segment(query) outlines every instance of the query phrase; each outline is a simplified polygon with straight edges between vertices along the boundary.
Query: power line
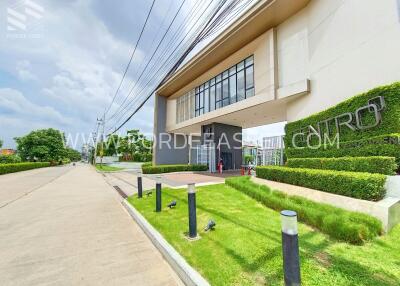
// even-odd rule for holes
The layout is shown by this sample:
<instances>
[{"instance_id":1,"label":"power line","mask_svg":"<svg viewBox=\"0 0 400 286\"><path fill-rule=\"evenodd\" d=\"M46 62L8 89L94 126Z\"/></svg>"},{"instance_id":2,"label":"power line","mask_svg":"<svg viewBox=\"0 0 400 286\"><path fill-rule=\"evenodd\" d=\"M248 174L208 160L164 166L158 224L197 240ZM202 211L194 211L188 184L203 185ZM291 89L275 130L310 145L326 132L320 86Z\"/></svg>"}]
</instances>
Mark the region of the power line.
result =
<instances>
[{"instance_id":1,"label":"power line","mask_svg":"<svg viewBox=\"0 0 400 286\"><path fill-rule=\"evenodd\" d=\"M146 27L152 11L156 0L153 0L149 11L146 17L145 23L144 24L142 28L138 39L136 43L132 53L129 61L125 69L124 73L117 89L112 100L112 101L107 109L106 108L105 114L107 114L115 100L118 93L126 76L127 72L128 71L133 58L135 54L139 43L141 39L143 34Z\"/></svg>"},{"instance_id":2,"label":"power line","mask_svg":"<svg viewBox=\"0 0 400 286\"><path fill-rule=\"evenodd\" d=\"M253 2L253 0L248 1L244 3L239 0L227 1L229 0L224 0L219 2L218 6L212 9L210 14L199 26L195 35L190 37L190 42L183 45L184 51L177 53L175 49L154 74L137 95L129 101L127 105L123 106L123 103L116 113L118 113L119 117L116 122L116 125L126 113L125 109L133 103L132 107L138 103L139 104L126 120L123 121L111 134L115 133L127 123L143 106L160 86L172 76L185 60L187 57L200 42L213 35L222 27L223 27L232 20ZM167 70L162 73L162 80L156 84L155 88L150 89L150 92L146 94L142 94L147 89L148 84L152 81L155 76L160 77L159 72L163 69ZM139 78L140 80L160 46L160 42L148 63ZM174 61L172 68L166 67L166 64L172 60ZM183 43L188 34L188 32L178 45L176 49ZM133 87L126 98L127 99L134 89ZM135 84L135 88L139 80ZM118 111L122 108L121 112Z\"/></svg>"}]
</instances>

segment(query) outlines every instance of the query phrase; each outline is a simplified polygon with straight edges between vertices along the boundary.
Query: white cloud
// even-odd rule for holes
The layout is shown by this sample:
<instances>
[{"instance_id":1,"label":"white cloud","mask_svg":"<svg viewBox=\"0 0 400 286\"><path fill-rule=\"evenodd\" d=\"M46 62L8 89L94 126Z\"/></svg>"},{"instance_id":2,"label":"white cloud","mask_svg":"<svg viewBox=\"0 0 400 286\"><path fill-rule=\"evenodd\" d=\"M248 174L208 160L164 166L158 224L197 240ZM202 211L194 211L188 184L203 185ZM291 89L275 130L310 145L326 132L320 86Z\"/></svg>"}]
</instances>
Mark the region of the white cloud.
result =
<instances>
[{"instance_id":1,"label":"white cloud","mask_svg":"<svg viewBox=\"0 0 400 286\"><path fill-rule=\"evenodd\" d=\"M27 120L31 123L32 122L54 122L55 124L68 125L73 124L73 119L64 116L54 108L49 106L41 106L33 103L26 98L20 91L8 88L2 88L0 91L0 109L9 114L9 117L13 118L19 118Z\"/></svg>"},{"instance_id":2,"label":"white cloud","mask_svg":"<svg viewBox=\"0 0 400 286\"><path fill-rule=\"evenodd\" d=\"M18 61L16 65L16 70L19 78L23 81L33 80L37 80L37 77L32 73L31 69L31 65L29 61L27 60L20 60L22 61Z\"/></svg>"}]
</instances>

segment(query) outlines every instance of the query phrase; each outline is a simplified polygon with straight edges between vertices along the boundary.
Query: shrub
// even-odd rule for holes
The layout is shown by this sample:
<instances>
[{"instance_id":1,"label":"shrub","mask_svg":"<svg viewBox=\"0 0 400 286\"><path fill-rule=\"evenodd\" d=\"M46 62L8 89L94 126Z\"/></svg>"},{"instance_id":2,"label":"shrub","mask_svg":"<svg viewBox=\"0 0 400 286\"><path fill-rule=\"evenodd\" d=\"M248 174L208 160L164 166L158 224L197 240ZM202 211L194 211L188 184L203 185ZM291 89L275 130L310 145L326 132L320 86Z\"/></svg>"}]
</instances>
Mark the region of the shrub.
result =
<instances>
[{"instance_id":1,"label":"shrub","mask_svg":"<svg viewBox=\"0 0 400 286\"><path fill-rule=\"evenodd\" d=\"M382 114L382 120L381 124L371 129L360 131L353 131L348 128L343 128L340 133L340 141L345 142L366 139L377 136L396 133L400 133L400 82L397 82L390 85L378 87L361 94L357 95L326 110L300 120L289 123L285 126L285 146L292 147L292 138L293 134L297 133L299 129L306 127L310 125L317 126L318 122L329 119L348 112L353 112L359 108L366 105L370 99L380 96L384 97L386 103L386 107ZM364 118L366 125L371 118ZM332 123L332 127L334 128L334 123Z\"/></svg>"},{"instance_id":2,"label":"shrub","mask_svg":"<svg viewBox=\"0 0 400 286\"><path fill-rule=\"evenodd\" d=\"M257 177L270 180L306 187L322 191L365 200L378 201L384 198L386 191L384 187L386 180L386 176L379 174L362 173L341 171L308 169L283 167L279 166L268 166L264 167L257 167L256 170Z\"/></svg>"},{"instance_id":3,"label":"shrub","mask_svg":"<svg viewBox=\"0 0 400 286\"><path fill-rule=\"evenodd\" d=\"M16 163L20 163L21 161L21 160L20 156L16 155L0 155L0 164L5 164Z\"/></svg>"},{"instance_id":4,"label":"shrub","mask_svg":"<svg viewBox=\"0 0 400 286\"><path fill-rule=\"evenodd\" d=\"M279 211L286 209L297 211L299 221L307 224L318 229L322 232L327 234L331 237L339 240L354 244L361 244L365 241L370 240L383 233L382 223L377 219L371 216L357 212L353 212L338 208L325 204L318 203L298 196L290 196L278 191L272 191L266 186L257 184L251 181L249 177L236 177L226 179L226 184L246 194L269 208Z\"/></svg>"},{"instance_id":5,"label":"shrub","mask_svg":"<svg viewBox=\"0 0 400 286\"><path fill-rule=\"evenodd\" d=\"M390 134L386 135L378 136L360 140L344 142L340 142L339 147L333 146L328 146L325 148L314 149L310 148L299 149L295 148L286 148L285 152L288 158L304 158L333 157L342 157L349 156L353 157L368 156L382 156L395 157L397 165L400 166L400 134Z\"/></svg>"},{"instance_id":6,"label":"shrub","mask_svg":"<svg viewBox=\"0 0 400 286\"><path fill-rule=\"evenodd\" d=\"M315 169L336 170L341 171L362 172L375 173L389 175L394 175L397 168L397 165L394 157L385 157L373 156L371 157L352 157L330 158L296 158L288 159L286 166L293 168L306 168Z\"/></svg>"},{"instance_id":7,"label":"shrub","mask_svg":"<svg viewBox=\"0 0 400 286\"><path fill-rule=\"evenodd\" d=\"M0 164L0 175L5 174L17 172L34 169L38 168L49 167L51 163L47 162L38 162L36 163L32 162L28 162L26 163L22 163L4 164Z\"/></svg>"},{"instance_id":8,"label":"shrub","mask_svg":"<svg viewBox=\"0 0 400 286\"><path fill-rule=\"evenodd\" d=\"M156 166L142 166L142 170L144 174L151 174L168 173L172 172L193 171L207 171L208 167L205 165L158 165Z\"/></svg>"}]
</instances>

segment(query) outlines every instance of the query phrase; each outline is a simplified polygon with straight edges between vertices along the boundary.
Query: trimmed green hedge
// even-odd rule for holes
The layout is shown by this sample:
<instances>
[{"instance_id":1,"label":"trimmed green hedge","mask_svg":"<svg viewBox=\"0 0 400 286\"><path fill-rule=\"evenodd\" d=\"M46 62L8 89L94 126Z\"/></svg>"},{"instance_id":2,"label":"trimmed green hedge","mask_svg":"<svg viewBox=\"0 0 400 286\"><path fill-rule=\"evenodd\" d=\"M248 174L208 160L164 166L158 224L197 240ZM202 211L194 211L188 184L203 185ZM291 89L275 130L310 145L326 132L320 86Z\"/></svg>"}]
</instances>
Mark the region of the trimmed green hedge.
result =
<instances>
[{"instance_id":1,"label":"trimmed green hedge","mask_svg":"<svg viewBox=\"0 0 400 286\"><path fill-rule=\"evenodd\" d=\"M152 166L144 165L146 166L142 166L142 172L145 174L150 174L169 173L174 172L193 171L207 171L208 169L209 168L205 165L162 165Z\"/></svg>"},{"instance_id":2,"label":"trimmed green hedge","mask_svg":"<svg viewBox=\"0 0 400 286\"><path fill-rule=\"evenodd\" d=\"M39 162L33 163L35 162L29 162L25 163L21 163L5 164L0 164L0 175L5 174L18 172L23 171L40 168L46 167L50 167L51 166L49 162Z\"/></svg>"},{"instance_id":3,"label":"trimmed green hedge","mask_svg":"<svg viewBox=\"0 0 400 286\"><path fill-rule=\"evenodd\" d=\"M21 163L22 160L21 160L20 156L14 154L12 155L0 155L0 164L6 164L17 163Z\"/></svg>"},{"instance_id":4,"label":"trimmed green hedge","mask_svg":"<svg viewBox=\"0 0 400 286\"><path fill-rule=\"evenodd\" d=\"M288 158L301 158L336 157L344 157L349 156L354 157L377 156L395 157L397 165L400 166L400 134L389 134L356 141L342 142L340 144L340 148L331 147L315 149L307 148L302 149L290 148L286 148L285 152Z\"/></svg>"},{"instance_id":5,"label":"trimmed green hedge","mask_svg":"<svg viewBox=\"0 0 400 286\"><path fill-rule=\"evenodd\" d=\"M317 123L337 116L349 112L354 112L359 108L367 105L368 100L379 96L383 96L386 103L386 108L382 113L382 123L375 127L367 130L359 131L353 131L348 128L343 128L340 134L340 141L344 142L360 140L383 135L396 133L400 133L400 82L397 82L390 85L378 87L359 95L353 97L337 105L319 113L313 115L304 119L289 123L285 127L285 146L292 147L292 138L293 134L297 133L299 129L311 125L316 126ZM363 123L367 124L371 121L373 116L370 115L363 119ZM333 121L331 128L335 128Z\"/></svg>"},{"instance_id":6,"label":"trimmed green hedge","mask_svg":"<svg viewBox=\"0 0 400 286\"><path fill-rule=\"evenodd\" d=\"M299 221L307 224L318 229L322 232L327 234L331 237L339 240L354 244L361 244L365 241L370 240L383 233L382 223L377 219L368 215L356 212L352 212L328 205L315 202L296 196L290 196L278 191L272 191L266 186L257 184L251 181L249 177L236 177L226 179L226 184L244 193L265 205L265 206L278 211L289 209L297 212Z\"/></svg>"},{"instance_id":7,"label":"trimmed green hedge","mask_svg":"<svg viewBox=\"0 0 400 286\"><path fill-rule=\"evenodd\" d=\"M375 173L387 175L394 175L397 168L397 165L394 157L371 156L373 157L352 157L330 158L296 158L288 159L286 166L293 168L306 168L315 169L334 170L341 171L362 172Z\"/></svg>"},{"instance_id":8,"label":"trimmed green hedge","mask_svg":"<svg viewBox=\"0 0 400 286\"><path fill-rule=\"evenodd\" d=\"M386 175L365 173L326 170L322 170L295 168L276 166L266 166L264 167L257 167L256 170L257 177L274 181L286 183L310 188L322 191L369 201L378 201L384 198L386 191L384 186L386 181Z\"/></svg>"}]
</instances>

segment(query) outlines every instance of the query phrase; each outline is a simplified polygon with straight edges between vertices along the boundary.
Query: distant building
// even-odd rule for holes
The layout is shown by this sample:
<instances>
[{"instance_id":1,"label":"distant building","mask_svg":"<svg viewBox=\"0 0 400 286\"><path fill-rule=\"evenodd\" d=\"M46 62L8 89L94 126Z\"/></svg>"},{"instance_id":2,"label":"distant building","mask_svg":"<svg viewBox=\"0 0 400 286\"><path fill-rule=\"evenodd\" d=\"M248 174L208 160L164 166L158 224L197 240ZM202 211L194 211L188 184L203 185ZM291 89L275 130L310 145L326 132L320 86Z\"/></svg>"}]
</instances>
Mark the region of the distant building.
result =
<instances>
[{"instance_id":1,"label":"distant building","mask_svg":"<svg viewBox=\"0 0 400 286\"><path fill-rule=\"evenodd\" d=\"M1 149L0 151L0 155L12 155L16 154L16 150L12 149Z\"/></svg>"}]
</instances>

